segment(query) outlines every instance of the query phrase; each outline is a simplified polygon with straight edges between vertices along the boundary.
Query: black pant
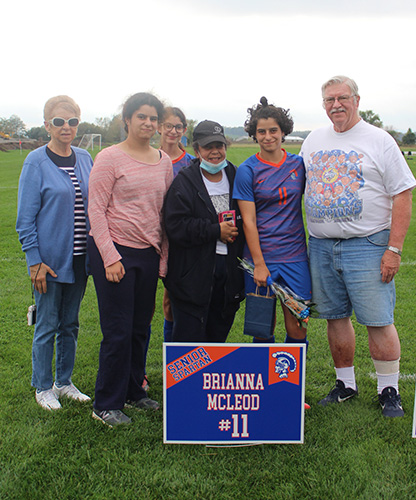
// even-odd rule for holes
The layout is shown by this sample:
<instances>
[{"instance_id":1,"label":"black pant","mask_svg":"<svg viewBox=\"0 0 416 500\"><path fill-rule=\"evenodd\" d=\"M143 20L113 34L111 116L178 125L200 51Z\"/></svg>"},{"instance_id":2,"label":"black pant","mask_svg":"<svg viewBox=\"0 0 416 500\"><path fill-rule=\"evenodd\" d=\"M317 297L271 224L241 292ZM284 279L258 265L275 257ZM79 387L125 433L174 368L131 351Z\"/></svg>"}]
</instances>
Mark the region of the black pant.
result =
<instances>
[{"instance_id":1,"label":"black pant","mask_svg":"<svg viewBox=\"0 0 416 500\"><path fill-rule=\"evenodd\" d=\"M225 308L225 289L227 276L226 265L227 256L216 254L216 265L212 285L212 291L210 303L206 305L206 308L197 316L185 311L179 302L170 294L173 317L173 331L172 338L173 342L216 342L221 343L225 342L234 320L235 315L239 307L239 303L228 304Z\"/></svg>"},{"instance_id":2,"label":"black pant","mask_svg":"<svg viewBox=\"0 0 416 500\"><path fill-rule=\"evenodd\" d=\"M126 400L138 400L146 397L146 392L141 388L144 376L144 355L147 338L154 307L159 269L159 257L154 248L136 249L115 244L121 256L126 273L120 283L114 283L107 281L102 260L93 239L88 237L88 250L93 278L97 294L103 338L100 348L98 373L96 382L94 408L98 410L108 410L123 409Z\"/></svg>"}]
</instances>

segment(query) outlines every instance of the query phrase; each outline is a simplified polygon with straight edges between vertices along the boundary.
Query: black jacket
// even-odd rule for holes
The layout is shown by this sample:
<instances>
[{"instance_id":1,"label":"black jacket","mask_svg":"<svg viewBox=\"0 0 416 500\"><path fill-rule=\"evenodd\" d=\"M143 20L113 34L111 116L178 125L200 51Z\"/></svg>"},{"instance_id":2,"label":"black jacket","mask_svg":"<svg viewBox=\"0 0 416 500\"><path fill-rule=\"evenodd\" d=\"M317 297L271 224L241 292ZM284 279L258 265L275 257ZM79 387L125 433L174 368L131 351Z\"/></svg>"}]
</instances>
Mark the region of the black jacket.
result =
<instances>
[{"instance_id":1,"label":"black jacket","mask_svg":"<svg viewBox=\"0 0 416 500\"><path fill-rule=\"evenodd\" d=\"M176 304L187 313L199 316L208 306L210 302L216 255L216 243L220 236L220 227L217 215L202 178L198 159L194 159L189 166L181 170L175 178L166 196L164 207L164 222L169 241L168 273L165 281L165 285ZM233 307L244 298L244 278L237 257L241 258L244 244L242 221L237 202L232 199L232 194L236 168L229 161L224 170L228 178L230 186L230 209L236 210L236 224L240 234L232 244L228 244L227 267L226 298L224 309L228 306Z\"/></svg>"}]
</instances>

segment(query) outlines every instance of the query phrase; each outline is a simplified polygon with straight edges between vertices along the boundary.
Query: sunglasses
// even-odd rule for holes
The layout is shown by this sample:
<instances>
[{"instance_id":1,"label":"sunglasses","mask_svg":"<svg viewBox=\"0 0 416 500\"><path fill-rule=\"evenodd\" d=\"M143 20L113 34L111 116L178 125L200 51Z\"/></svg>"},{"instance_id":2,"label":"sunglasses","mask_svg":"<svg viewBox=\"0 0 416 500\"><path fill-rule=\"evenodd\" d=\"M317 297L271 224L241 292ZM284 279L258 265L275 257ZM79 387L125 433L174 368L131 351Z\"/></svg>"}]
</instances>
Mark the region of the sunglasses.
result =
<instances>
[{"instance_id":1,"label":"sunglasses","mask_svg":"<svg viewBox=\"0 0 416 500\"><path fill-rule=\"evenodd\" d=\"M62 127L66 122L71 127L76 127L78 126L80 122L79 118L75 117L71 118L67 120L59 117L54 117L53 119L48 122L53 125L55 127Z\"/></svg>"}]
</instances>

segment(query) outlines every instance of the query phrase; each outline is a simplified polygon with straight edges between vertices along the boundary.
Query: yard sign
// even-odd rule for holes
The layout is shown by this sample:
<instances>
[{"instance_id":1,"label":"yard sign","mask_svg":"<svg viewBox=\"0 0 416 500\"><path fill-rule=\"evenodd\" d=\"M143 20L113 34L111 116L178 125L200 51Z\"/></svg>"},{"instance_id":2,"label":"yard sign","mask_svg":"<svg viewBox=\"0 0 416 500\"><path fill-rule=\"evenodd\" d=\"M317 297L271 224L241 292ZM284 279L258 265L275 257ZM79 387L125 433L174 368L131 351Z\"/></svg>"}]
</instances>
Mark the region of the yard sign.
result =
<instances>
[{"instance_id":1,"label":"yard sign","mask_svg":"<svg viewBox=\"0 0 416 500\"><path fill-rule=\"evenodd\" d=\"M412 437L415 438L416 438L416 388L415 390L415 396L414 407L413 424Z\"/></svg>"},{"instance_id":2,"label":"yard sign","mask_svg":"<svg viewBox=\"0 0 416 500\"><path fill-rule=\"evenodd\" d=\"M302 443L304 431L304 407L305 361L306 355L305 344L221 344L163 343L164 396L164 443L211 444L289 443Z\"/></svg>"}]
</instances>

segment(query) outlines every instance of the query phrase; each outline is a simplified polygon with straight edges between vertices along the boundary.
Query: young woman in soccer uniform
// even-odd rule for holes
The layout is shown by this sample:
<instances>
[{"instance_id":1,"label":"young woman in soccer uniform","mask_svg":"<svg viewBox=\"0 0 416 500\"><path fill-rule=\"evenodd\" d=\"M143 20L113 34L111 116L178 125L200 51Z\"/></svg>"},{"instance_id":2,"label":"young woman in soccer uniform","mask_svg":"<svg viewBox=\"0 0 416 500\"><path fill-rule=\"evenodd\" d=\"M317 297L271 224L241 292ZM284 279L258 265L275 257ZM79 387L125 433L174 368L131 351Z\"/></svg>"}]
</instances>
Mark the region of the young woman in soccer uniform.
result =
<instances>
[{"instance_id":1,"label":"young woman in soccer uniform","mask_svg":"<svg viewBox=\"0 0 416 500\"><path fill-rule=\"evenodd\" d=\"M287 286L304 299L311 300L311 284L307 258L306 242L302 216L301 201L305 183L305 178L303 162L301 157L286 152L281 146L286 135L293 131L293 121L287 110L267 104L267 99L263 97L259 105L248 109L249 117L245 123L245 131L260 145L260 152L247 159L237 170L233 196L238 202L242 217L246 243L244 257L252 261L254 265L254 278L246 276L246 294L255 292L256 287L261 287L259 293L266 294L266 283L269 275L274 281ZM286 333L285 341L294 343L307 342L305 329L298 325L297 319L291 314L287 307L282 304ZM268 339L254 339L255 342L274 342L274 335Z\"/></svg>"}]
</instances>

